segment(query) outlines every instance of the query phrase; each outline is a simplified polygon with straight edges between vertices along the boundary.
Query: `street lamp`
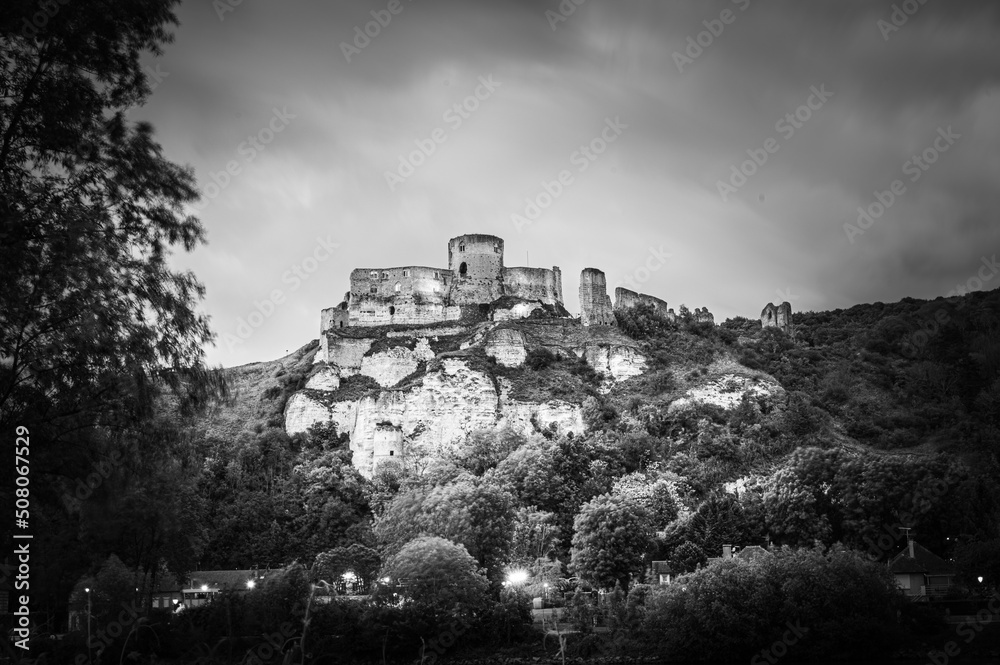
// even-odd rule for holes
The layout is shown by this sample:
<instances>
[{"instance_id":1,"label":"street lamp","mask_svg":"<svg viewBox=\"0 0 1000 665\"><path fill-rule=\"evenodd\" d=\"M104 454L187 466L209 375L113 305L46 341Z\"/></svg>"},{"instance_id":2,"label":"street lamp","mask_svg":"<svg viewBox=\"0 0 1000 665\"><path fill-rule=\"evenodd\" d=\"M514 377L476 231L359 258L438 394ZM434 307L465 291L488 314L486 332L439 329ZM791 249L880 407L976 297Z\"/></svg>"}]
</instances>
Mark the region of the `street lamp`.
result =
<instances>
[{"instance_id":1,"label":"street lamp","mask_svg":"<svg viewBox=\"0 0 1000 665\"><path fill-rule=\"evenodd\" d=\"M514 586L518 586L524 583L528 577L528 572L522 569L518 569L510 572L507 577L508 584Z\"/></svg>"},{"instance_id":2,"label":"street lamp","mask_svg":"<svg viewBox=\"0 0 1000 665\"><path fill-rule=\"evenodd\" d=\"M549 585L549 583L545 582L547 583L543 583L543 599L547 601L547 597Z\"/></svg>"},{"instance_id":3,"label":"street lamp","mask_svg":"<svg viewBox=\"0 0 1000 665\"><path fill-rule=\"evenodd\" d=\"M88 586L85 590L87 597L87 637L88 659L88 663L92 662L91 647L91 597L90 592L91 590Z\"/></svg>"},{"instance_id":4,"label":"street lamp","mask_svg":"<svg viewBox=\"0 0 1000 665\"><path fill-rule=\"evenodd\" d=\"M250 579L246 581L246 588L249 589L253 589L255 586L255 580L251 579Z\"/></svg>"}]
</instances>

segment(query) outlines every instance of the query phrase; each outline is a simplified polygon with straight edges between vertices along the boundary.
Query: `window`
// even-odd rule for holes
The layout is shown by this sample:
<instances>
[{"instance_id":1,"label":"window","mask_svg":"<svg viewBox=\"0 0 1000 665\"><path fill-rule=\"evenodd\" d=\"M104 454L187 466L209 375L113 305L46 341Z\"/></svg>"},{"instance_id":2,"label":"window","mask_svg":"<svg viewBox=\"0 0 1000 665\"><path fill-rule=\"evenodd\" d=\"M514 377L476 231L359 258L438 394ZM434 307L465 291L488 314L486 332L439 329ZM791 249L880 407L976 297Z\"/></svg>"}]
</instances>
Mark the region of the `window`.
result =
<instances>
[{"instance_id":1,"label":"window","mask_svg":"<svg viewBox=\"0 0 1000 665\"><path fill-rule=\"evenodd\" d=\"M373 284L370 288L370 293L372 294L376 294L378 291L378 287L374 285Z\"/></svg>"},{"instance_id":2,"label":"window","mask_svg":"<svg viewBox=\"0 0 1000 665\"><path fill-rule=\"evenodd\" d=\"M394 456L394 450L390 450L389 452L389 456Z\"/></svg>"},{"instance_id":3,"label":"window","mask_svg":"<svg viewBox=\"0 0 1000 665\"><path fill-rule=\"evenodd\" d=\"M394 316L395 312L395 308L394 306L390 306L389 311L390 316Z\"/></svg>"},{"instance_id":4,"label":"window","mask_svg":"<svg viewBox=\"0 0 1000 665\"><path fill-rule=\"evenodd\" d=\"M339 322L339 327L342 328L343 328L344 324L344 322L342 321Z\"/></svg>"},{"instance_id":5,"label":"window","mask_svg":"<svg viewBox=\"0 0 1000 665\"><path fill-rule=\"evenodd\" d=\"M402 274L403 277L407 277L409 276L409 272L406 270L404 270Z\"/></svg>"},{"instance_id":6,"label":"window","mask_svg":"<svg viewBox=\"0 0 1000 665\"><path fill-rule=\"evenodd\" d=\"M394 292L399 293L401 290L401 284L400 282L396 282L394 286Z\"/></svg>"},{"instance_id":7,"label":"window","mask_svg":"<svg viewBox=\"0 0 1000 665\"><path fill-rule=\"evenodd\" d=\"M467 266L466 262L462 262L459 267L459 272L460 276L466 276L467 272Z\"/></svg>"},{"instance_id":8,"label":"window","mask_svg":"<svg viewBox=\"0 0 1000 665\"><path fill-rule=\"evenodd\" d=\"M495 243L493 247L493 251L496 253L500 253L499 244L497 243Z\"/></svg>"},{"instance_id":9,"label":"window","mask_svg":"<svg viewBox=\"0 0 1000 665\"><path fill-rule=\"evenodd\" d=\"M439 271L435 271L434 274L434 278L440 278L440 273Z\"/></svg>"},{"instance_id":10,"label":"window","mask_svg":"<svg viewBox=\"0 0 1000 665\"><path fill-rule=\"evenodd\" d=\"M459 251L461 252L465 252L465 244L463 243L459 245Z\"/></svg>"},{"instance_id":11,"label":"window","mask_svg":"<svg viewBox=\"0 0 1000 665\"><path fill-rule=\"evenodd\" d=\"M382 272L382 278L383 280L387 280L389 277L389 276L387 272Z\"/></svg>"},{"instance_id":12,"label":"window","mask_svg":"<svg viewBox=\"0 0 1000 665\"><path fill-rule=\"evenodd\" d=\"M373 279L377 279L378 277L378 271L371 271L370 274L370 278Z\"/></svg>"}]
</instances>

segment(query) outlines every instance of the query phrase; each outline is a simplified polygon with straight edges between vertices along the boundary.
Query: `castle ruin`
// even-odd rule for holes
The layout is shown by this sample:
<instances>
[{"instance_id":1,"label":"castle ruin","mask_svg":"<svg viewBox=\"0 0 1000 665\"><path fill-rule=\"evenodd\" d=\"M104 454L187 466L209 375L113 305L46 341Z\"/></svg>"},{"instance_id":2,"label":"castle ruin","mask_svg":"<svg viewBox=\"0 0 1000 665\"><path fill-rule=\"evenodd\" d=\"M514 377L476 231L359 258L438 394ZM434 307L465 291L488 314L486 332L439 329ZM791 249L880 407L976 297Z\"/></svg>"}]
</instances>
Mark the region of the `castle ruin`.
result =
<instances>
[{"instance_id":1,"label":"castle ruin","mask_svg":"<svg viewBox=\"0 0 1000 665\"><path fill-rule=\"evenodd\" d=\"M492 303L504 297L562 307L563 299L560 268L504 267L504 241L495 235L471 234L452 238L448 244L448 268L410 266L386 268L356 268L350 274L350 290L338 306L323 310L321 316L321 332L344 327L390 325L416 325L462 320L486 311Z\"/></svg>"},{"instance_id":2,"label":"castle ruin","mask_svg":"<svg viewBox=\"0 0 1000 665\"><path fill-rule=\"evenodd\" d=\"M787 332L790 329L792 321L792 314L790 302L786 301L777 306L769 302L762 310L760 317L762 328L773 327L777 327Z\"/></svg>"}]
</instances>

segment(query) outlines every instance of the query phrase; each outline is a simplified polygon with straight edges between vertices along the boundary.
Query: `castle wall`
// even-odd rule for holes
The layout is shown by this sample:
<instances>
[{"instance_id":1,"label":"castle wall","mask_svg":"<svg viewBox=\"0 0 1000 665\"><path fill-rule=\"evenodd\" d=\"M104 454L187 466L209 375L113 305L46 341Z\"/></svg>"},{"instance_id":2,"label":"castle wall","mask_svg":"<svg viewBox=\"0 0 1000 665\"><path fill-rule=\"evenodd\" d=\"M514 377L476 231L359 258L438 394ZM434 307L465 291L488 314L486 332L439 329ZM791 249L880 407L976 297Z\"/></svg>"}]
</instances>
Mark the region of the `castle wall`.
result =
<instances>
[{"instance_id":1,"label":"castle wall","mask_svg":"<svg viewBox=\"0 0 1000 665\"><path fill-rule=\"evenodd\" d=\"M503 268L503 283L505 295L521 298L527 300L540 300L546 304L562 304L561 291L561 273L557 266L551 270L544 268L516 267Z\"/></svg>"},{"instance_id":2,"label":"castle wall","mask_svg":"<svg viewBox=\"0 0 1000 665\"><path fill-rule=\"evenodd\" d=\"M449 303L453 305L474 305L491 302L504 295L503 284L503 259L504 243L502 239L496 236L481 234L470 234L450 239L448 247L448 265L451 272L450 288L448 292Z\"/></svg>"},{"instance_id":3,"label":"castle wall","mask_svg":"<svg viewBox=\"0 0 1000 665\"><path fill-rule=\"evenodd\" d=\"M615 288L615 310L632 308L642 304L647 305L651 305L657 314L666 318L669 312L667 302L661 299L645 294L638 293L622 287Z\"/></svg>"},{"instance_id":4,"label":"castle wall","mask_svg":"<svg viewBox=\"0 0 1000 665\"><path fill-rule=\"evenodd\" d=\"M412 298L384 298L376 297L361 297L354 300L349 313L349 326L410 325L420 325L461 319L460 307L447 305L440 303L420 301Z\"/></svg>"},{"instance_id":5,"label":"castle wall","mask_svg":"<svg viewBox=\"0 0 1000 665\"><path fill-rule=\"evenodd\" d=\"M360 268L353 270L350 277L351 287L351 308L354 309L354 299L362 297L399 298L410 298L443 304L448 292L448 287L452 276L450 271L445 269L420 266L407 266L390 268Z\"/></svg>"},{"instance_id":6,"label":"castle wall","mask_svg":"<svg viewBox=\"0 0 1000 665\"><path fill-rule=\"evenodd\" d=\"M601 325L615 325L616 321L614 317L611 300L607 294L606 275L601 271L594 268L585 268L581 274L579 290L579 296L581 311L581 322L584 326Z\"/></svg>"},{"instance_id":7,"label":"castle wall","mask_svg":"<svg viewBox=\"0 0 1000 665\"><path fill-rule=\"evenodd\" d=\"M349 313L345 302L339 306L325 309L321 311L321 333L325 332L332 329L345 327L349 325Z\"/></svg>"}]
</instances>

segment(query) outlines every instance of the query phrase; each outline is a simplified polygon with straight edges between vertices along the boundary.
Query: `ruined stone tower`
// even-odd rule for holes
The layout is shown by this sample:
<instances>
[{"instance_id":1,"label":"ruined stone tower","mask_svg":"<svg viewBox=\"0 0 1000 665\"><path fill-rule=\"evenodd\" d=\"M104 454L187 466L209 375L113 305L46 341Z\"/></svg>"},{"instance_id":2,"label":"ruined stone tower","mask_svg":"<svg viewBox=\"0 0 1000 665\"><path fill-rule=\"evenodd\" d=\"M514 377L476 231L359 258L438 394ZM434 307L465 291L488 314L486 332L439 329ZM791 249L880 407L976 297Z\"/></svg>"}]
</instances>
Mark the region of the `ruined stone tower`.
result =
<instances>
[{"instance_id":1,"label":"ruined stone tower","mask_svg":"<svg viewBox=\"0 0 1000 665\"><path fill-rule=\"evenodd\" d=\"M452 276L449 295L449 302L454 305L477 305L490 303L504 295L503 280L504 267L503 262L504 241L496 236L481 234L471 234L452 238L448 245L448 266Z\"/></svg>"},{"instance_id":2,"label":"ruined stone tower","mask_svg":"<svg viewBox=\"0 0 1000 665\"><path fill-rule=\"evenodd\" d=\"M584 326L601 325L615 325L616 321L614 315L611 300L607 293L606 277L603 272L595 268L585 268L581 274L579 292L579 298L581 310L581 322Z\"/></svg>"},{"instance_id":3,"label":"ruined stone tower","mask_svg":"<svg viewBox=\"0 0 1000 665\"><path fill-rule=\"evenodd\" d=\"M769 302L763 309L760 316L762 328L771 327L777 327L785 331L790 330L792 319L791 304L786 301L777 306Z\"/></svg>"},{"instance_id":4,"label":"ruined stone tower","mask_svg":"<svg viewBox=\"0 0 1000 665\"><path fill-rule=\"evenodd\" d=\"M384 420L376 425L373 441L373 450L372 473L374 474L381 465L391 461L402 463L403 453L403 437L401 427Z\"/></svg>"}]
</instances>

